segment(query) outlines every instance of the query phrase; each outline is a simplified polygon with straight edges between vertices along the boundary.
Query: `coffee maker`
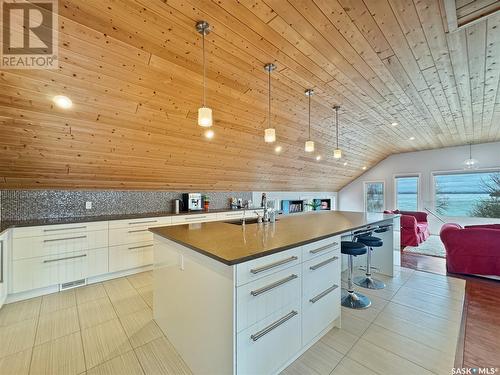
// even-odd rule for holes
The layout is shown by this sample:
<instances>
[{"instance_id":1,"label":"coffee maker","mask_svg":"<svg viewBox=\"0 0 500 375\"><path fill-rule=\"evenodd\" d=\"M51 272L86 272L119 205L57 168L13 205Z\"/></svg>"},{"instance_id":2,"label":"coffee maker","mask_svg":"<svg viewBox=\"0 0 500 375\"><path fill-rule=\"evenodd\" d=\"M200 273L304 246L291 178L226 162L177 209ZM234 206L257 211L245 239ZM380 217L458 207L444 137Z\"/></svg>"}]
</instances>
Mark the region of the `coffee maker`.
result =
<instances>
[{"instance_id":1,"label":"coffee maker","mask_svg":"<svg viewBox=\"0 0 500 375\"><path fill-rule=\"evenodd\" d=\"M193 211L202 210L202 198L201 193L182 193L183 208L188 210L189 211Z\"/></svg>"}]
</instances>

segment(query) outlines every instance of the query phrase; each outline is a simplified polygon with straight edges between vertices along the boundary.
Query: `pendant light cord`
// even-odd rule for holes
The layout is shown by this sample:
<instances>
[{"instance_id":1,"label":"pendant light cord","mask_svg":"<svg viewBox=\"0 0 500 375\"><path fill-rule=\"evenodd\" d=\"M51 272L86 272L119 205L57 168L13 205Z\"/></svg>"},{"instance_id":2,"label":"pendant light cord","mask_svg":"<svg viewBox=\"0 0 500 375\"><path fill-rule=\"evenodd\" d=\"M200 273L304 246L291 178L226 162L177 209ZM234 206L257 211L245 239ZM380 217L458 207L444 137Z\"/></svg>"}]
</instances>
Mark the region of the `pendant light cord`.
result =
<instances>
[{"instance_id":1,"label":"pendant light cord","mask_svg":"<svg viewBox=\"0 0 500 375\"><path fill-rule=\"evenodd\" d=\"M471 152L472 146L472 142L469 144L470 148L470 152L469 159L472 159L472 150Z\"/></svg>"},{"instance_id":2,"label":"pendant light cord","mask_svg":"<svg viewBox=\"0 0 500 375\"><path fill-rule=\"evenodd\" d=\"M268 81L269 91L268 106L269 110L268 119L269 126L267 127L271 128L271 68L269 68L268 73Z\"/></svg>"},{"instance_id":3,"label":"pendant light cord","mask_svg":"<svg viewBox=\"0 0 500 375\"><path fill-rule=\"evenodd\" d=\"M311 138L311 93L309 93L308 98L308 106L309 112L308 116L309 126L309 141Z\"/></svg>"},{"instance_id":4,"label":"pendant light cord","mask_svg":"<svg viewBox=\"0 0 500 375\"><path fill-rule=\"evenodd\" d=\"M205 31L203 31L202 36L202 41L203 61L203 107L206 107L206 72L205 53Z\"/></svg>"},{"instance_id":5,"label":"pendant light cord","mask_svg":"<svg viewBox=\"0 0 500 375\"><path fill-rule=\"evenodd\" d=\"M336 112L336 136L337 150L339 147L339 135L338 118L338 107L335 108Z\"/></svg>"}]
</instances>

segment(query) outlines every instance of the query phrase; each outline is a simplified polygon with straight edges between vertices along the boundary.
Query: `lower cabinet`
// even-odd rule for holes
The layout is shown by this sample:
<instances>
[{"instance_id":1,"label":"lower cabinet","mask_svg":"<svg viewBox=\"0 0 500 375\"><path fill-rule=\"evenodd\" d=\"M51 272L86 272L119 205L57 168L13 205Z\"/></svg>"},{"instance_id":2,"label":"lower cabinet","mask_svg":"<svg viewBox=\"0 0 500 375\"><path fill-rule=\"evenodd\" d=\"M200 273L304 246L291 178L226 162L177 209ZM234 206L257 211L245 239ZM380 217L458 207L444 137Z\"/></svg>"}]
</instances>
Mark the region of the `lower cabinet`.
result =
<instances>
[{"instance_id":1,"label":"lower cabinet","mask_svg":"<svg viewBox=\"0 0 500 375\"><path fill-rule=\"evenodd\" d=\"M108 247L96 249L74 252L67 252L63 254L17 260L12 262L12 282L11 293L17 293L64 283L104 274L108 272Z\"/></svg>"},{"instance_id":2,"label":"lower cabinet","mask_svg":"<svg viewBox=\"0 0 500 375\"><path fill-rule=\"evenodd\" d=\"M153 263L153 242L148 243L141 243L113 246L109 248L109 272L115 272L140 267L150 265Z\"/></svg>"},{"instance_id":3,"label":"lower cabinet","mask_svg":"<svg viewBox=\"0 0 500 375\"><path fill-rule=\"evenodd\" d=\"M298 300L288 306L273 313L263 320L253 325L241 332L237 336L237 375L247 374L249 375L262 374L274 374L292 357L301 349L301 310L300 301Z\"/></svg>"}]
</instances>

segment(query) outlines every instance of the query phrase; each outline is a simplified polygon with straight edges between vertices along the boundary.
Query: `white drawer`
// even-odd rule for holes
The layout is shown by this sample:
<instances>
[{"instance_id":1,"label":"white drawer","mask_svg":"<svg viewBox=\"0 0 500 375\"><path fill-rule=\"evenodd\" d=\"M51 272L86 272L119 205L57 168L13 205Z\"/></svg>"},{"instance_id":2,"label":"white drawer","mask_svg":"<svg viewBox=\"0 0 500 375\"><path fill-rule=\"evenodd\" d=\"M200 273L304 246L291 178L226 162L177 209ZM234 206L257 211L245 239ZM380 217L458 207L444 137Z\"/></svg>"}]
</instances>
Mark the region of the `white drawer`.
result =
<instances>
[{"instance_id":1,"label":"white drawer","mask_svg":"<svg viewBox=\"0 0 500 375\"><path fill-rule=\"evenodd\" d=\"M108 230L77 232L73 231L69 233L67 232L35 237L31 237L13 238L13 244L12 259L17 260L26 258L39 257L66 253L84 250L99 248L108 246Z\"/></svg>"},{"instance_id":2,"label":"white drawer","mask_svg":"<svg viewBox=\"0 0 500 375\"><path fill-rule=\"evenodd\" d=\"M340 251L340 245L341 243L340 236L334 236L336 237L331 237L302 246L303 256L303 260L306 261L330 251L336 250Z\"/></svg>"},{"instance_id":3,"label":"white drawer","mask_svg":"<svg viewBox=\"0 0 500 375\"><path fill-rule=\"evenodd\" d=\"M300 247L280 252L253 260L241 263L236 266L236 285L238 286L277 272L290 267L301 263L301 259L302 251Z\"/></svg>"},{"instance_id":4,"label":"white drawer","mask_svg":"<svg viewBox=\"0 0 500 375\"><path fill-rule=\"evenodd\" d=\"M134 219L114 220L109 221L109 229L124 228L134 228L138 227L142 228L146 228L171 224L172 219L169 215L165 217L141 218Z\"/></svg>"},{"instance_id":5,"label":"white drawer","mask_svg":"<svg viewBox=\"0 0 500 375\"><path fill-rule=\"evenodd\" d=\"M243 211L237 211L233 212L227 212L217 213L217 220L234 220L238 219L243 218ZM247 217L251 217L250 215L251 211L247 211L245 216Z\"/></svg>"},{"instance_id":6,"label":"white drawer","mask_svg":"<svg viewBox=\"0 0 500 375\"><path fill-rule=\"evenodd\" d=\"M51 256L17 260L12 262L12 293L16 293L49 286L104 274L108 272L108 247L97 249L77 252L67 253L62 256Z\"/></svg>"},{"instance_id":7,"label":"white drawer","mask_svg":"<svg viewBox=\"0 0 500 375\"><path fill-rule=\"evenodd\" d=\"M113 246L109 248L109 272L115 272L140 267L153 264L153 242L147 242L145 243L129 244L127 245Z\"/></svg>"},{"instance_id":8,"label":"white drawer","mask_svg":"<svg viewBox=\"0 0 500 375\"><path fill-rule=\"evenodd\" d=\"M178 224L195 223L199 223L209 221L213 221L217 220L217 213L207 213L205 214L193 214L189 215L173 216L172 219L172 224Z\"/></svg>"},{"instance_id":9,"label":"white drawer","mask_svg":"<svg viewBox=\"0 0 500 375\"><path fill-rule=\"evenodd\" d=\"M19 238L41 236L66 235L90 231L108 230L108 221L100 221L98 222L91 222L67 224L47 225L43 226L23 227L13 228L13 238Z\"/></svg>"},{"instance_id":10,"label":"white drawer","mask_svg":"<svg viewBox=\"0 0 500 375\"><path fill-rule=\"evenodd\" d=\"M237 373L240 375L274 374L282 367L286 364L288 360L296 354L301 349L301 317L300 302L297 301L256 324L237 334Z\"/></svg>"},{"instance_id":11,"label":"white drawer","mask_svg":"<svg viewBox=\"0 0 500 375\"><path fill-rule=\"evenodd\" d=\"M297 265L238 287L236 292L237 298L237 333L246 328L289 305L295 301L301 299L301 265Z\"/></svg>"},{"instance_id":12,"label":"white drawer","mask_svg":"<svg viewBox=\"0 0 500 375\"><path fill-rule=\"evenodd\" d=\"M306 344L323 331L331 323L340 316L341 265L341 261L340 254L336 252L330 252L321 256L317 257L302 264L303 282L303 291L302 308L303 314L302 331L303 343Z\"/></svg>"},{"instance_id":13,"label":"white drawer","mask_svg":"<svg viewBox=\"0 0 500 375\"><path fill-rule=\"evenodd\" d=\"M136 243L140 242L153 241L153 233L151 233L147 227L137 227L135 228L122 228L110 229L109 234L109 246Z\"/></svg>"}]
</instances>

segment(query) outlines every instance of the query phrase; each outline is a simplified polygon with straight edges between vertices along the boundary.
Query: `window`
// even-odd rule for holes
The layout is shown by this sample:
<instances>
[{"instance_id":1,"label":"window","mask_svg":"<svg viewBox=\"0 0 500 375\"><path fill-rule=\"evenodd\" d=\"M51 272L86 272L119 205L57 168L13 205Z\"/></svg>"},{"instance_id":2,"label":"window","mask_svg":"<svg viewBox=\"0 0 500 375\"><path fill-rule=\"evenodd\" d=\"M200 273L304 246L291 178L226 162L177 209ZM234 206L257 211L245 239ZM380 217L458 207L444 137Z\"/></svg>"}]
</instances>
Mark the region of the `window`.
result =
<instances>
[{"instance_id":1,"label":"window","mask_svg":"<svg viewBox=\"0 0 500 375\"><path fill-rule=\"evenodd\" d=\"M402 176L395 178L396 204L396 208L403 211L418 211L418 204L419 176Z\"/></svg>"},{"instance_id":2,"label":"window","mask_svg":"<svg viewBox=\"0 0 500 375\"><path fill-rule=\"evenodd\" d=\"M365 211L370 212L383 212L385 204L384 199L384 182L365 182L364 188L365 188L364 192L365 196Z\"/></svg>"},{"instance_id":3,"label":"window","mask_svg":"<svg viewBox=\"0 0 500 375\"><path fill-rule=\"evenodd\" d=\"M461 173L439 174L434 174L434 198L435 208L438 213L444 216L458 217L462 216L479 217L500 218L500 172L483 172Z\"/></svg>"}]
</instances>

